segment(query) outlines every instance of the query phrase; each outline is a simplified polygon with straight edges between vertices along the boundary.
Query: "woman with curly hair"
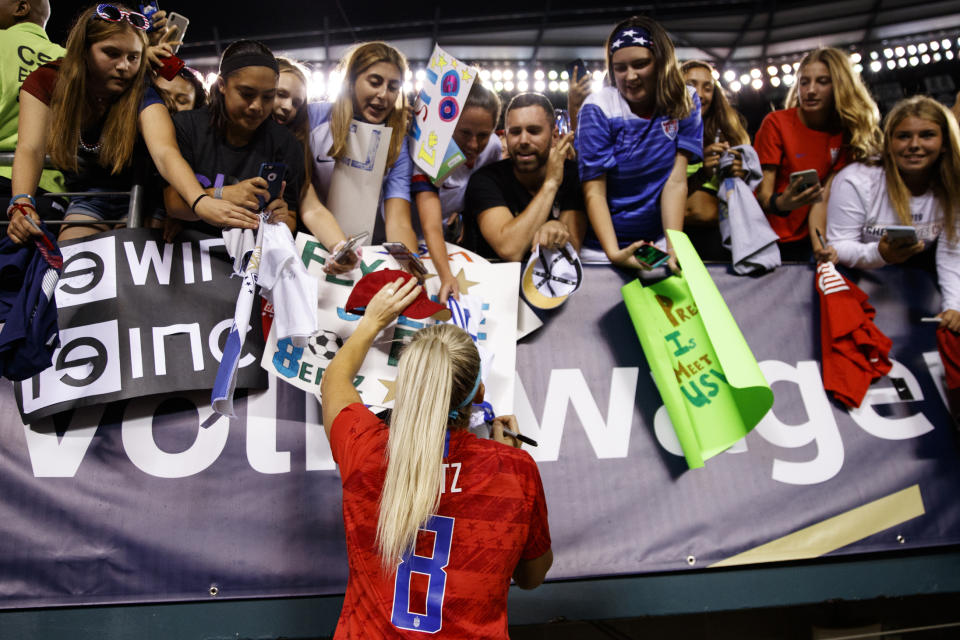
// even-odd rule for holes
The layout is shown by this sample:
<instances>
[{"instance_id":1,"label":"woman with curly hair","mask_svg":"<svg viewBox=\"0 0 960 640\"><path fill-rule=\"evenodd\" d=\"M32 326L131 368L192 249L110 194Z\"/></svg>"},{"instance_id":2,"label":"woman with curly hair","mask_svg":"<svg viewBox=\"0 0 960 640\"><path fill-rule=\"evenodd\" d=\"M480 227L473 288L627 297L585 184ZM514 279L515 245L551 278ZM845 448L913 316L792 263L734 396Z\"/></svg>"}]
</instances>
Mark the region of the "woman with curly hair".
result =
<instances>
[{"instance_id":1,"label":"woman with curly hair","mask_svg":"<svg viewBox=\"0 0 960 640\"><path fill-rule=\"evenodd\" d=\"M667 229L682 229L687 197L686 173L688 162L701 160L703 136L699 99L695 91L684 83L670 38L661 25L648 17L631 17L615 26L605 44L609 86L587 98L580 110L576 138L580 175L591 229L584 242L584 259L604 258L621 267L642 268L633 253L645 243L654 242L671 254L670 267L677 268L673 250L664 235Z\"/></svg>"},{"instance_id":2,"label":"woman with curly hair","mask_svg":"<svg viewBox=\"0 0 960 640\"><path fill-rule=\"evenodd\" d=\"M821 245L815 230L824 231L829 182L835 173L851 162L864 160L880 152L879 111L859 76L853 69L846 54L834 48L827 47L809 51L800 62L796 83L787 95L786 109L767 114L756 136L754 145L763 166L763 179L757 191L757 197L773 229L780 236L781 254L785 260L806 260L811 252L810 243L818 259L830 259L830 251ZM820 182L811 186L800 180L791 180L791 174L806 170L815 170Z\"/></svg>"}]
</instances>

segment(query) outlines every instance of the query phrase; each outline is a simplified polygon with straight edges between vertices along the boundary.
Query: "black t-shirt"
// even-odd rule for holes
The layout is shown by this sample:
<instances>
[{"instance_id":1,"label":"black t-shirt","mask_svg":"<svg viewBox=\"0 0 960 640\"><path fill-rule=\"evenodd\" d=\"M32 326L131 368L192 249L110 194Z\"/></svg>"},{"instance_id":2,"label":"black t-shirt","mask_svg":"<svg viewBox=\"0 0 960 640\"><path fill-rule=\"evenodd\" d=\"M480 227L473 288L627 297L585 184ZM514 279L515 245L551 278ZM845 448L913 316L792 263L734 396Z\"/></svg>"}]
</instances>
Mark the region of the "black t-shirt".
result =
<instances>
[{"instance_id":1,"label":"black t-shirt","mask_svg":"<svg viewBox=\"0 0 960 640\"><path fill-rule=\"evenodd\" d=\"M299 210L299 195L305 179L305 166L301 144L288 129L269 118L260 126L248 144L242 147L231 146L222 135L211 127L209 107L205 106L198 109L176 113L173 117L178 144L184 158L194 171L202 187L229 186L259 175L260 165L265 162L281 162L286 164L286 185L283 197L291 211ZM203 223L186 225L220 233L213 226Z\"/></svg>"},{"instance_id":2,"label":"black t-shirt","mask_svg":"<svg viewBox=\"0 0 960 640\"><path fill-rule=\"evenodd\" d=\"M534 197L519 181L514 174L512 160L508 158L483 167L475 172L471 177L466 191L464 211L464 231L463 246L488 259L499 259L498 254L488 243L481 233L478 221L479 214L494 207L504 206L508 208L514 217L523 212ZM585 207L578 175L576 162L568 160L564 163L564 177L555 199L553 217L560 212L571 210L585 211Z\"/></svg>"}]
</instances>

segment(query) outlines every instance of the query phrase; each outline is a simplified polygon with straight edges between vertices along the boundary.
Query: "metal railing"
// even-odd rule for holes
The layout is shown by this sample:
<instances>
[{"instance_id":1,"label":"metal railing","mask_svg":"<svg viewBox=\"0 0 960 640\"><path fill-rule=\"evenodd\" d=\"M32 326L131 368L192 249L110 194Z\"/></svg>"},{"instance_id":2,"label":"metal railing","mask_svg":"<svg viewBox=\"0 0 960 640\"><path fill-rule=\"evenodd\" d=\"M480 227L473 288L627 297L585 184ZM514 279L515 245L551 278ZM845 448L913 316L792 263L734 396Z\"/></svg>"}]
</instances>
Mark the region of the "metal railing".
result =
<instances>
[{"instance_id":1,"label":"metal railing","mask_svg":"<svg viewBox=\"0 0 960 640\"><path fill-rule=\"evenodd\" d=\"M63 197L67 198L80 197L125 197L129 198L128 210L126 219L114 220L93 220L85 221L45 220L44 223L48 225L58 225L67 224L81 226L105 224L123 224L131 228L137 228L142 226L142 214L144 189L140 179L142 175L141 163L135 162L133 183L129 191L58 192L47 192L36 197ZM14 152L0 152L0 166L13 166ZM51 163L50 158L45 157L44 169L57 169ZM0 226L9 224L8 220L1 220ZM80 169L86 163L80 158Z\"/></svg>"}]
</instances>

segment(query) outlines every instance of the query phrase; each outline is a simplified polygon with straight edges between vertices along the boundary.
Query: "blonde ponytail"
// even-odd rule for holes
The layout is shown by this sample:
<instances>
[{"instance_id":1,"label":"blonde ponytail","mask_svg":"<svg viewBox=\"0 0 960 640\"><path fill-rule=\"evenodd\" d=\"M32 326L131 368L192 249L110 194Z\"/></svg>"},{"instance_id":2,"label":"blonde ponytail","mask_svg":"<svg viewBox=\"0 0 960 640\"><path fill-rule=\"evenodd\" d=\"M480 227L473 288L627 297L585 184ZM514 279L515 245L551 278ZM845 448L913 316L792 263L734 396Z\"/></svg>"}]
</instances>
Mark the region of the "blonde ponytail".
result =
<instances>
[{"instance_id":1,"label":"blonde ponytail","mask_svg":"<svg viewBox=\"0 0 960 640\"><path fill-rule=\"evenodd\" d=\"M456 326L441 324L425 328L417 333L400 358L396 386L396 396L387 448L387 468L380 502L376 541L383 569L388 572L394 568L399 560L413 549L418 531L438 508L443 480L442 464L447 426L451 421L450 412L467 399L480 372L479 356L470 336ZM461 412L454 424L463 426L468 420L468 412Z\"/></svg>"}]
</instances>

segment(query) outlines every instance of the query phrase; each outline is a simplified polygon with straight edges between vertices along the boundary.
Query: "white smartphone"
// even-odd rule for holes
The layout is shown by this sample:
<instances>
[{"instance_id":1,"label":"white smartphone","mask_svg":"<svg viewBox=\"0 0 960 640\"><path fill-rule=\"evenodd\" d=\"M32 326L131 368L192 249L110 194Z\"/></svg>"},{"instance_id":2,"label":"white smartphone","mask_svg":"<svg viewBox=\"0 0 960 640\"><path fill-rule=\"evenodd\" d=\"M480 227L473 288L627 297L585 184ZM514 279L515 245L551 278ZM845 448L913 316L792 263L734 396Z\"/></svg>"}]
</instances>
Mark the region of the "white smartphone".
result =
<instances>
[{"instance_id":1,"label":"white smartphone","mask_svg":"<svg viewBox=\"0 0 960 640\"><path fill-rule=\"evenodd\" d=\"M188 18L176 12L171 12L168 17L167 28L177 28L175 40L181 43L185 40L185 35L190 22ZM174 55L178 52L180 45L172 47Z\"/></svg>"}]
</instances>

